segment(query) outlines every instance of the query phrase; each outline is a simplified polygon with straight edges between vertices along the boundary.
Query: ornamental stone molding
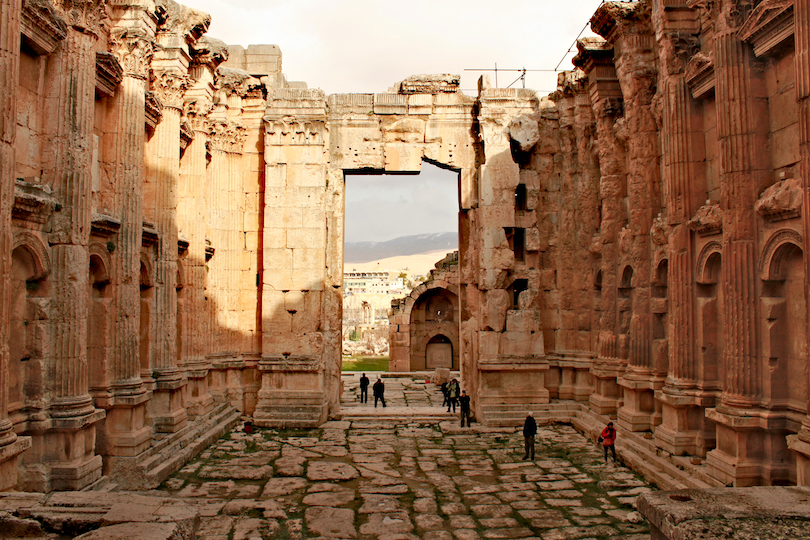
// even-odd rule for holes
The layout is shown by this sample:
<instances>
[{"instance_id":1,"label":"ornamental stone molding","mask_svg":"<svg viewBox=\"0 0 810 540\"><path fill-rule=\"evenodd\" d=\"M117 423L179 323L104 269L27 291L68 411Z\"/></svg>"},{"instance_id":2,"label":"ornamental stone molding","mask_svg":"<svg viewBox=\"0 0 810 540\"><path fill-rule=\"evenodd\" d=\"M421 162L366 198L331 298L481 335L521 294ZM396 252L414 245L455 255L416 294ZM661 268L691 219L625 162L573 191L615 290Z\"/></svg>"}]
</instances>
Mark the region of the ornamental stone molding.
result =
<instances>
[{"instance_id":1,"label":"ornamental stone molding","mask_svg":"<svg viewBox=\"0 0 810 540\"><path fill-rule=\"evenodd\" d=\"M650 233L653 244L660 247L668 245L669 236L669 232L665 218L659 213L657 217L653 221Z\"/></svg>"},{"instance_id":2,"label":"ornamental stone molding","mask_svg":"<svg viewBox=\"0 0 810 540\"><path fill-rule=\"evenodd\" d=\"M793 0L765 0L755 8L738 32L738 37L743 41L749 42L753 46L755 55L759 57L769 54L794 36L795 29Z\"/></svg>"},{"instance_id":3,"label":"ornamental stone molding","mask_svg":"<svg viewBox=\"0 0 810 540\"><path fill-rule=\"evenodd\" d=\"M803 240L800 233L792 229L785 228L777 231L772 234L765 243L760 258L758 271L761 279L765 281L779 281L785 279L780 266L781 261L778 256L782 252L781 249L785 244L792 244L803 251Z\"/></svg>"},{"instance_id":4,"label":"ornamental stone molding","mask_svg":"<svg viewBox=\"0 0 810 540\"><path fill-rule=\"evenodd\" d=\"M700 48L699 38L693 34L677 31L679 32L668 32L661 41L662 49L661 55L664 67L668 75L676 75L684 72L689 59L699 52Z\"/></svg>"},{"instance_id":5,"label":"ornamental stone molding","mask_svg":"<svg viewBox=\"0 0 810 540\"><path fill-rule=\"evenodd\" d=\"M154 50L154 40L146 32L132 29L126 29L113 33L110 37L110 52L115 55L122 67L124 75L146 80Z\"/></svg>"},{"instance_id":6,"label":"ornamental stone molding","mask_svg":"<svg viewBox=\"0 0 810 540\"><path fill-rule=\"evenodd\" d=\"M714 204L708 199L705 204L699 208L692 220L689 221L689 227L701 236L710 236L722 232L722 212L718 204Z\"/></svg>"},{"instance_id":7,"label":"ornamental stone molding","mask_svg":"<svg viewBox=\"0 0 810 540\"><path fill-rule=\"evenodd\" d=\"M57 12L49 0L24 0L21 15L21 29L23 41L32 49L40 55L50 54L55 51L61 41L67 37L67 24Z\"/></svg>"},{"instance_id":8,"label":"ornamental stone molding","mask_svg":"<svg viewBox=\"0 0 810 540\"><path fill-rule=\"evenodd\" d=\"M259 98L261 95L260 91L262 87L260 80L253 77L247 71L219 66L216 71L215 87L219 90L224 91L226 95L238 95L242 97L246 97L256 94L256 90L259 90Z\"/></svg>"},{"instance_id":9,"label":"ornamental stone molding","mask_svg":"<svg viewBox=\"0 0 810 540\"><path fill-rule=\"evenodd\" d=\"M243 149L245 127L230 121L213 121L210 130L209 149L213 151L219 151L231 153L241 153Z\"/></svg>"},{"instance_id":10,"label":"ornamental stone molding","mask_svg":"<svg viewBox=\"0 0 810 540\"><path fill-rule=\"evenodd\" d=\"M321 119L285 118L281 119L271 120L265 119L266 133L268 140L268 144L276 146L292 145L296 146L305 145L324 145L325 121Z\"/></svg>"},{"instance_id":11,"label":"ornamental stone molding","mask_svg":"<svg viewBox=\"0 0 810 540\"><path fill-rule=\"evenodd\" d=\"M459 91L460 79L460 75L444 74L439 75L417 75L409 77L397 85L396 89L398 94L426 94L455 93Z\"/></svg>"},{"instance_id":12,"label":"ornamental stone molding","mask_svg":"<svg viewBox=\"0 0 810 540\"><path fill-rule=\"evenodd\" d=\"M801 181L796 178L789 178L780 181L766 189L755 203L755 210L766 219L770 221L777 221L794 218L801 215L802 200L802 192Z\"/></svg>"},{"instance_id":13,"label":"ornamental stone molding","mask_svg":"<svg viewBox=\"0 0 810 540\"><path fill-rule=\"evenodd\" d=\"M124 71L115 55L108 52L96 51L96 91L101 95L107 97L111 97L115 95L117 89L123 78Z\"/></svg>"},{"instance_id":14,"label":"ornamental stone molding","mask_svg":"<svg viewBox=\"0 0 810 540\"><path fill-rule=\"evenodd\" d=\"M63 13L67 23L77 30L97 36L101 29L102 22L106 17L106 12L107 0L54 0L54 6Z\"/></svg>"},{"instance_id":15,"label":"ornamental stone molding","mask_svg":"<svg viewBox=\"0 0 810 540\"><path fill-rule=\"evenodd\" d=\"M207 31L210 25L211 19L209 14L182 5L172 0L156 0L155 3L160 32L182 35L188 44L194 46Z\"/></svg>"},{"instance_id":16,"label":"ornamental stone molding","mask_svg":"<svg viewBox=\"0 0 810 540\"><path fill-rule=\"evenodd\" d=\"M229 56L228 46L223 41L213 38L204 35L197 43L192 53L192 63L198 65L206 65L213 69L215 69L222 63L228 60Z\"/></svg>"},{"instance_id":17,"label":"ornamental stone molding","mask_svg":"<svg viewBox=\"0 0 810 540\"><path fill-rule=\"evenodd\" d=\"M711 273L711 269L708 265L708 261L713 254L722 254L722 245L719 241L713 240L705 245L701 250L697 258L696 271L696 282L702 284L711 284L716 282L716 278Z\"/></svg>"},{"instance_id":18,"label":"ornamental stone molding","mask_svg":"<svg viewBox=\"0 0 810 540\"><path fill-rule=\"evenodd\" d=\"M184 117L187 121L191 129L196 132L203 132L208 133L210 130L210 122L208 116L213 107L211 100L206 98L197 97L190 99L186 99L183 106L183 111Z\"/></svg>"},{"instance_id":19,"label":"ornamental stone molding","mask_svg":"<svg viewBox=\"0 0 810 540\"><path fill-rule=\"evenodd\" d=\"M34 262L35 268L34 274L29 280L38 280L50 274L52 270L50 252L50 250L38 235L25 231L19 231L14 233L14 237L12 251L22 247L30 253Z\"/></svg>"},{"instance_id":20,"label":"ornamental stone molding","mask_svg":"<svg viewBox=\"0 0 810 540\"><path fill-rule=\"evenodd\" d=\"M712 93L715 87L715 75L712 57L706 53L698 52L688 62L685 69L686 81L694 98L699 99L706 97Z\"/></svg>"},{"instance_id":21,"label":"ornamental stone molding","mask_svg":"<svg viewBox=\"0 0 810 540\"><path fill-rule=\"evenodd\" d=\"M182 110L183 106L183 99L186 91L189 87L191 82L189 76L178 71L168 70L164 71L153 71L151 78L151 87L165 108L166 107Z\"/></svg>"},{"instance_id":22,"label":"ornamental stone molding","mask_svg":"<svg viewBox=\"0 0 810 540\"><path fill-rule=\"evenodd\" d=\"M162 101L154 91L148 91L145 95L145 124L150 129L154 129L157 124L160 120L164 106Z\"/></svg>"}]
</instances>

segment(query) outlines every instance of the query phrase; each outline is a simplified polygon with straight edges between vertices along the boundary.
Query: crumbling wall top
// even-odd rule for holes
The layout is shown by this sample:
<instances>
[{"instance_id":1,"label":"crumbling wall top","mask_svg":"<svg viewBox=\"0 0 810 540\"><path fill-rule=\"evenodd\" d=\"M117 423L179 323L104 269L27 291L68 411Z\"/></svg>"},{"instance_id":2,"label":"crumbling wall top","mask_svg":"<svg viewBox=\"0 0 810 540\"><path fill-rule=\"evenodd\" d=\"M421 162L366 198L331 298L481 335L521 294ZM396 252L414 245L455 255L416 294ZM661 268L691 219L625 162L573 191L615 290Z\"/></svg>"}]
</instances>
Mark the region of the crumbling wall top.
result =
<instances>
[{"instance_id":1,"label":"crumbling wall top","mask_svg":"<svg viewBox=\"0 0 810 540\"><path fill-rule=\"evenodd\" d=\"M397 93L402 94L426 94L455 93L459 91L460 81L460 75L444 74L430 74L426 75L414 75L397 84L395 88Z\"/></svg>"}]
</instances>

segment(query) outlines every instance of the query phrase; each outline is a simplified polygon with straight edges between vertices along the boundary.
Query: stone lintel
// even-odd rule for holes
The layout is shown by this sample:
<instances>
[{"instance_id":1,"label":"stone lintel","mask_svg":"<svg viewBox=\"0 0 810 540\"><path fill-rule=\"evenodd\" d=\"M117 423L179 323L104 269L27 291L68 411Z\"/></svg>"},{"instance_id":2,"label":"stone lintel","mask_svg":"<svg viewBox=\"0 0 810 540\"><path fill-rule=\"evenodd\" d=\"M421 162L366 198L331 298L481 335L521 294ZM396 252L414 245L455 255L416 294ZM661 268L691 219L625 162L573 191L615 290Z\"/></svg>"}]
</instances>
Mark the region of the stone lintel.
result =
<instances>
[{"instance_id":1,"label":"stone lintel","mask_svg":"<svg viewBox=\"0 0 810 540\"><path fill-rule=\"evenodd\" d=\"M111 53L102 51L96 51L96 93L104 97L114 97L118 87L123 79L123 69L116 56Z\"/></svg>"},{"instance_id":2,"label":"stone lintel","mask_svg":"<svg viewBox=\"0 0 810 540\"><path fill-rule=\"evenodd\" d=\"M117 218L103 214L96 213L92 215L91 228L91 234L102 237L108 238L120 231L121 223Z\"/></svg>"},{"instance_id":3,"label":"stone lintel","mask_svg":"<svg viewBox=\"0 0 810 540\"><path fill-rule=\"evenodd\" d=\"M774 52L794 36L794 15L793 0L765 0L754 9L740 29L737 34L740 39L749 43L753 46L754 54L758 57L762 57Z\"/></svg>"},{"instance_id":4,"label":"stone lintel","mask_svg":"<svg viewBox=\"0 0 810 540\"><path fill-rule=\"evenodd\" d=\"M787 487L767 487L696 489L645 493L639 497L638 508L651 525L651 539L668 540L687 538L691 540L707 540L728 536L732 530L734 538L765 540L781 538L805 538L810 522L810 487Z\"/></svg>"},{"instance_id":5,"label":"stone lintel","mask_svg":"<svg viewBox=\"0 0 810 540\"><path fill-rule=\"evenodd\" d=\"M22 41L39 55L46 55L54 52L58 46L67 36L67 23L59 16L50 2L46 0L25 0L22 7L21 22Z\"/></svg>"}]
</instances>

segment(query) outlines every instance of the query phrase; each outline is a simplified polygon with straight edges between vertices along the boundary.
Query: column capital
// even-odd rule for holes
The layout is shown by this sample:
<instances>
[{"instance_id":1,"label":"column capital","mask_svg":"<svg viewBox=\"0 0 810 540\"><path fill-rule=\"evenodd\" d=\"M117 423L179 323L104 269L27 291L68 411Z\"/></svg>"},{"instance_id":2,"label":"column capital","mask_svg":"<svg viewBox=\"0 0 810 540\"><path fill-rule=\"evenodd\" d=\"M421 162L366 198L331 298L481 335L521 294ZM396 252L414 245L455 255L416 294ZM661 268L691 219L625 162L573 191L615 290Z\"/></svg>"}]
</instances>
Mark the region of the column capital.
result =
<instances>
[{"instance_id":1,"label":"column capital","mask_svg":"<svg viewBox=\"0 0 810 540\"><path fill-rule=\"evenodd\" d=\"M145 80L148 74L154 48L154 39L145 32L140 30L128 28L120 30L115 30L111 33L109 43L109 51L116 56L124 71L124 75Z\"/></svg>"},{"instance_id":2,"label":"column capital","mask_svg":"<svg viewBox=\"0 0 810 540\"><path fill-rule=\"evenodd\" d=\"M183 114L190 124L193 131L198 132L204 132L207 136L210 132L210 123L208 116L213 107L211 100L206 98L199 97L185 100L183 107Z\"/></svg>"},{"instance_id":3,"label":"column capital","mask_svg":"<svg viewBox=\"0 0 810 540\"><path fill-rule=\"evenodd\" d=\"M151 88L155 93L165 107L172 108L182 111L183 105L183 98L187 89L190 85L190 79L187 74L183 73L178 70L167 70L163 71L153 71L151 77Z\"/></svg>"},{"instance_id":4,"label":"column capital","mask_svg":"<svg viewBox=\"0 0 810 540\"><path fill-rule=\"evenodd\" d=\"M236 153L241 153L243 149L245 127L230 121L226 121L212 120L210 135L211 135L211 149L225 152Z\"/></svg>"}]
</instances>

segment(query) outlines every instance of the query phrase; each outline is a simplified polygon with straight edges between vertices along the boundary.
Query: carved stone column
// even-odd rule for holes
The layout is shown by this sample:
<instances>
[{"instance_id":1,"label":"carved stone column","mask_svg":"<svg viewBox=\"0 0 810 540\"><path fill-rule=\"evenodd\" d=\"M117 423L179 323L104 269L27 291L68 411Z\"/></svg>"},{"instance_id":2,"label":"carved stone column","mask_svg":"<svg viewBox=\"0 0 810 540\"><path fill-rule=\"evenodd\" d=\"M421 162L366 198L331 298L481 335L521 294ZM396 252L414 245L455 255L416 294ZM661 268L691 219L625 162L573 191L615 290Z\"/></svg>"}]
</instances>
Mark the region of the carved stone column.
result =
<instances>
[{"instance_id":1,"label":"carved stone column","mask_svg":"<svg viewBox=\"0 0 810 540\"><path fill-rule=\"evenodd\" d=\"M600 38L587 38L578 41L579 54L572 61L588 75L588 88L595 117L599 152L600 178L600 197L602 209L600 228L592 243L593 252L601 255L602 280L601 285L601 318L598 331L597 356L591 369L595 384L595 390L589 399L590 407L599 414L615 414L622 402L622 390L615 381L624 371L626 363L626 342L620 337L619 303L618 292L619 283L618 268L620 251L619 234L628 218L624 201L625 172L625 154L623 146L617 137L614 126L623 111L622 93L613 63L613 50Z\"/></svg>"},{"instance_id":2,"label":"carved stone column","mask_svg":"<svg viewBox=\"0 0 810 540\"><path fill-rule=\"evenodd\" d=\"M618 424L629 431L643 431L651 429L660 422L660 411L656 413L653 392L662 387L665 373L660 373L653 364L652 347L653 343L651 302L652 256L650 232L654 216L661 211L657 126L650 107L655 90L655 56L653 52L654 39L649 15L645 8L636 3L625 4L609 2L601 6L591 20L591 27L614 47L616 72L623 96L624 116L620 129L625 130L627 141L627 197L629 212L628 229L625 233L630 247L621 262L620 272L629 264L633 270L630 288L629 350L627 372L616 381L623 387L624 405L618 412Z\"/></svg>"},{"instance_id":3,"label":"carved stone column","mask_svg":"<svg viewBox=\"0 0 810 540\"><path fill-rule=\"evenodd\" d=\"M89 267L88 243L91 225L91 175L96 77L95 49L103 7L96 2L66 0L56 3L69 25L67 37L58 54L62 75L51 83L59 96L58 116L54 119L56 127L54 170L50 172L57 197L62 207L53 215L53 225L49 240L53 264L50 320L53 334L50 376L44 382L49 400L48 417L36 422L29 422L29 428L34 436L34 449L24 456L23 485L28 489L44 491L82 488L100 478L102 471L102 457L95 454L96 424L106 416L103 410L95 409L89 392L87 350L87 314Z\"/></svg>"},{"instance_id":4,"label":"carved stone column","mask_svg":"<svg viewBox=\"0 0 810 540\"><path fill-rule=\"evenodd\" d=\"M143 213L144 148L145 97L149 64L152 54L153 40L146 29L120 28L113 31L111 38L112 48L124 70L123 79L113 101L110 120L117 125L112 136L116 196L115 207L120 213L121 227L113 259L115 265L117 312L114 327L115 352L113 356L111 392L112 398L105 422L104 454L117 457L134 456L146 449L151 442L152 430L146 423L146 402L151 395L144 387L140 374L140 261Z\"/></svg>"},{"instance_id":5,"label":"carved stone column","mask_svg":"<svg viewBox=\"0 0 810 540\"><path fill-rule=\"evenodd\" d=\"M14 202L15 170L15 148L17 113L17 96L19 75L21 0L0 0L0 87L0 311L0 378L0 492L14 488L17 482L17 456L31 445L30 437L19 437L14 433L12 423L8 418L8 394L10 311L11 283L10 279L13 238L11 223L12 206Z\"/></svg>"},{"instance_id":6,"label":"carved stone column","mask_svg":"<svg viewBox=\"0 0 810 540\"><path fill-rule=\"evenodd\" d=\"M696 362L694 295L694 243L688 222L705 199L705 174L701 174L701 163L693 148L702 144L703 134L700 108L692 97L686 81L685 69L687 61L699 51L697 17L694 11L683 6L660 11L656 19L661 64L663 169L668 222L671 227L668 295L669 339L669 373L663 389L655 393L655 399L662 404L663 422L655 431L656 445L677 456L686 453L702 456L714 445L713 430L707 429L702 409L713 406L718 393L706 389L700 384Z\"/></svg>"},{"instance_id":7,"label":"carved stone column","mask_svg":"<svg viewBox=\"0 0 810 540\"><path fill-rule=\"evenodd\" d=\"M810 236L810 178L810 0L794 0L795 50L795 66L797 97L799 101L800 152L801 160L800 164L803 192L802 224L805 247L804 257L805 269L805 276L810 276L810 258L807 247ZM797 460L797 486L810 486L810 396L808 396L808 416L804 418L800 432L796 435L787 436L789 448L795 453ZM810 300L810 282L806 281L806 297ZM808 387L810 387L810 371L808 373ZM810 336L810 328L807 329Z\"/></svg>"},{"instance_id":8,"label":"carved stone column","mask_svg":"<svg viewBox=\"0 0 810 540\"><path fill-rule=\"evenodd\" d=\"M757 357L758 327L756 320L757 300L755 274L757 253L756 218L753 208L760 188L769 174L766 154L762 150L767 144L767 101L764 95L765 83L762 70L749 45L739 40L737 31L745 16L745 3L727 1L721 5L719 15L715 20L715 57L717 121L720 160L721 206L723 210L723 239L721 284L727 308L723 315L724 339L722 360L726 372L721 402L716 409L708 409L706 415L717 424L717 448L707 455L711 474L722 481L741 487L760 484L761 464L757 455L749 455L748 437L759 437L755 432L760 422L754 410L760 396L760 363Z\"/></svg>"},{"instance_id":9,"label":"carved stone column","mask_svg":"<svg viewBox=\"0 0 810 540\"><path fill-rule=\"evenodd\" d=\"M189 83L188 76L179 70L169 69L153 72L152 87L164 105L163 116L147 146L147 163L150 179L154 184L153 213L159 236L156 270L155 313L156 322L152 361L155 380L155 391L149 403L149 413L156 431L163 432L175 432L186 425L187 414L183 404L183 387L186 383L186 377L177 364L177 341L176 336L178 251L177 196L177 185L179 172L180 124L184 95Z\"/></svg>"}]
</instances>

